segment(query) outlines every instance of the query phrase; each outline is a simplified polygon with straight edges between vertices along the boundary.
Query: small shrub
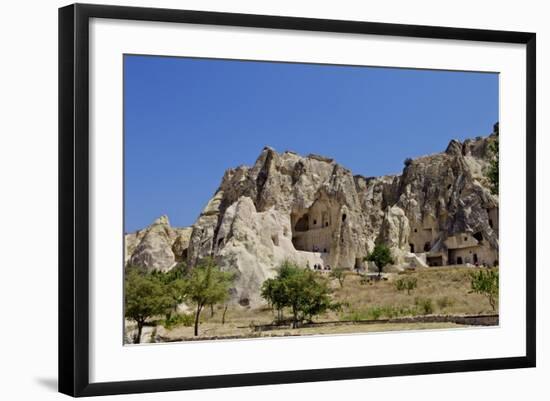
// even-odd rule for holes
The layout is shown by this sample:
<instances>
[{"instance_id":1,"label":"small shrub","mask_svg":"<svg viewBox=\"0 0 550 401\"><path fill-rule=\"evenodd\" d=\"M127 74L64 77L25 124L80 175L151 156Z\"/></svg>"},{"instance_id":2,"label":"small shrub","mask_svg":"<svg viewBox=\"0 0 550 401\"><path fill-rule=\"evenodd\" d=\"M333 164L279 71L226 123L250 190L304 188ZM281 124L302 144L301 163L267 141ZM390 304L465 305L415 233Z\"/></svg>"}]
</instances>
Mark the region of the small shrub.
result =
<instances>
[{"instance_id":1,"label":"small shrub","mask_svg":"<svg viewBox=\"0 0 550 401\"><path fill-rule=\"evenodd\" d=\"M453 305L454 305L455 302L454 299L448 296L444 296L437 299L437 303L438 307L442 310Z\"/></svg>"},{"instance_id":2,"label":"small shrub","mask_svg":"<svg viewBox=\"0 0 550 401\"><path fill-rule=\"evenodd\" d=\"M398 291L402 291L406 290L407 291L407 295L410 295L411 291L415 289L417 286L417 278L415 277L406 277L398 279L395 283L395 286Z\"/></svg>"},{"instance_id":3,"label":"small shrub","mask_svg":"<svg viewBox=\"0 0 550 401\"><path fill-rule=\"evenodd\" d=\"M426 315L433 314L434 310L433 305L431 298L416 298L415 300L415 304L421 314Z\"/></svg>"},{"instance_id":4,"label":"small shrub","mask_svg":"<svg viewBox=\"0 0 550 401\"><path fill-rule=\"evenodd\" d=\"M400 310L397 308L393 306L386 306L382 308L382 315L390 319L401 316L400 315Z\"/></svg>"},{"instance_id":5,"label":"small shrub","mask_svg":"<svg viewBox=\"0 0 550 401\"><path fill-rule=\"evenodd\" d=\"M189 327L193 326L194 322L194 314L174 314L176 315L171 315L165 319L164 318L163 325L164 327L169 330L175 327L182 326Z\"/></svg>"},{"instance_id":6,"label":"small shrub","mask_svg":"<svg viewBox=\"0 0 550 401\"><path fill-rule=\"evenodd\" d=\"M343 288L346 275L346 269L342 268L336 268L332 270L330 274L330 277L337 279L340 285L340 288Z\"/></svg>"},{"instance_id":7,"label":"small shrub","mask_svg":"<svg viewBox=\"0 0 550 401\"><path fill-rule=\"evenodd\" d=\"M357 322L365 320L368 320L369 317L365 312L354 310L347 314L342 314L339 319L342 321L352 321Z\"/></svg>"},{"instance_id":8,"label":"small shrub","mask_svg":"<svg viewBox=\"0 0 550 401\"><path fill-rule=\"evenodd\" d=\"M411 164L412 164L413 161L412 158L406 158L404 161L404 165L407 167Z\"/></svg>"},{"instance_id":9,"label":"small shrub","mask_svg":"<svg viewBox=\"0 0 550 401\"><path fill-rule=\"evenodd\" d=\"M377 320L382 316L383 310L383 309L379 307L372 307L374 308L370 308L367 313L371 320Z\"/></svg>"}]
</instances>

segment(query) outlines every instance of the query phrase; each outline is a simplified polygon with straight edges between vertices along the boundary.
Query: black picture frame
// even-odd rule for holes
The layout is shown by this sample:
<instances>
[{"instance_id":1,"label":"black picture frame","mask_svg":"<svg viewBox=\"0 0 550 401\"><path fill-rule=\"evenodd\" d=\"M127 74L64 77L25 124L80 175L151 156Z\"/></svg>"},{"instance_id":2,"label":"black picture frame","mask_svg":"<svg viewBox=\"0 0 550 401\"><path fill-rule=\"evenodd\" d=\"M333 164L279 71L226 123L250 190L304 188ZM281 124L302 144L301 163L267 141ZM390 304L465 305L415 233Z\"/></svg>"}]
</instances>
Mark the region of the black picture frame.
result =
<instances>
[{"instance_id":1,"label":"black picture frame","mask_svg":"<svg viewBox=\"0 0 550 401\"><path fill-rule=\"evenodd\" d=\"M87 396L244 386L412 375L534 367L536 363L536 312L535 308L536 254L536 169L536 33L393 24L259 15L98 5L74 4L59 9L59 343L59 391L72 396ZM515 357L388 365L222 375L95 383L89 381L89 183L88 177L89 169L89 79L88 75L89 47L89 22L91 18L100 18L247 27L427 38L526 44L526 150L527 154L526 177L526 267L526 355Z\"/></svg>"}]
</instances>

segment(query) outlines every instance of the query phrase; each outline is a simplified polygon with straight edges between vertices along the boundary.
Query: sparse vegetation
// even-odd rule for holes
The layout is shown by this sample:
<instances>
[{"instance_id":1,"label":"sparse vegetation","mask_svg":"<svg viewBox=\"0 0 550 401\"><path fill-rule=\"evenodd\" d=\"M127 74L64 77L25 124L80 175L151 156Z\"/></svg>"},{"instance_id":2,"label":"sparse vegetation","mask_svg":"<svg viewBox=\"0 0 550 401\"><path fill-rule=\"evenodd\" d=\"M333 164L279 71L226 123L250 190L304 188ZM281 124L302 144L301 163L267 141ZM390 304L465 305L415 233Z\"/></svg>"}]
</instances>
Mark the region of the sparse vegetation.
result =
<instances>
[{"instance_id":1,"label":"sparse vegetation","mask_svg":"<svg viewBox=\"0 0 550 401\"><path fill-rule=\"evenodd\" d=\"M171 315L165 319L162 323L165 328L170 329L181 325L187 327L193 326L194 322L194 314L187 314L184 313L180 314Z\"/></svg>"},{"instance_id":2,"label":"sparse vegetation","mask_svg":"<svg viewBox=\"0 0 550 401\"><path fill-rule=\"evenodd\" d=\"M448 296L441 296L443 297L439 297L436 302L440 310L442 311L449 307L453 306L455 302L454 299Z\"/></svg>"},{"instance_id":3,"label":"sparse vegetation","mask_svg":"<svg viewBox=\"0 0 550 401\"><path fill-rule=\"evenodd\" d=\"M374 285L362 285L370 279L365 275L347 273L344 286L336 284L331 290L327 277L313 271L298 268L290 263L290 267L296 267L317 280L324 281L328 292L328 301L338 307L327 308L312 316L316 322L354 322L413 317L435 314L456 315L473 315L494 313L485 295L471 291L471 278L472 268L436 268L422 269L401 274L389 275L388 281L379 281ZM461 327L455 324L410 323L382 323L305 327L303 323L309 322L304 313L298 313L300 323L294 324L292 310L284 301L282 305L276 304L278 297L274 296L268 305L255 308L244 308L236 304L219 302L214 306L215 314L205 313L200 314L200 328L199 337L208 338L219 338L231 336L245 337L306 334L319 334L392 330L398 327L414 329L434 327ZM145 325L153 325L156 318L158 332L157 336L164 340L189 339L194 338L194 327L195 313L172 312L169 320L160 317L168 316L165 309L148 319ZM417 279L417 287L408 296L406 290L396 291L397 280L412 278ZM264 295L275 294L274 288L284 292L284 287L271 286L277 282L278 276L266 282L263 287ZM280 329L265 331L256 331L255 325L270 325L274 323L282 325ZM288 325L296 326L292 330L288 330ZM173 308L171 299L168 308ZM281 310L279 319L277 309ZM300 315L305 317L300 322Z\"/></svg>"},{"instance_id":4,"label":"sparse vegetation","mask_svg":"<svg viewBox=\"0 0 550 401\"><path fill-rule=\"evenodd\" d=\"M407 295L410 295L411 291L415 289L417 286L417 281L416 277L406 277L398 279L395 283L395 286L398 291L402 291L406 290L407 291Z\"/></svg>"},{"instance_id":5,"label":"sparse vegetation","mask_svg":"<svg viewBox=\"0 0 550 401\"><path fill-rule=\"evenodd\" d=\"M434 310L433 303L431 298L424 298L419 297L415 298L415 304L417 308L420 312L420 314L426 315L433 314Z\"/></svg>"},{"instance_id":6,"label":"sparse vegetation","mask_svg":"<svg viewBox=\"0 0 550 401\"><path fill-rule=\"evenodd\" d=\"M343 288L346 275L346 269L340 268L336 268L332 270L330 274L331 277L337 279L341 288Z\"/></svg>"}]
</instances>

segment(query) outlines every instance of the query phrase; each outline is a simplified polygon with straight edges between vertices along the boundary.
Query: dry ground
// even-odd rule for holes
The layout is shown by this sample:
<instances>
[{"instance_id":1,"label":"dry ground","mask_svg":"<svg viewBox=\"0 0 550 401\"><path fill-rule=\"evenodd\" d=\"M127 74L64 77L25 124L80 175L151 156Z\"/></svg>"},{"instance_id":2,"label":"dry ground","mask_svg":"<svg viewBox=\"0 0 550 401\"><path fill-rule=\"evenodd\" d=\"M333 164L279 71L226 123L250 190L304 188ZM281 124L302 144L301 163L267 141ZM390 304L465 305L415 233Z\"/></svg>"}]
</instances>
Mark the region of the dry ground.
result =
<instances>
[{"instance_id":1,"label":"dry ground","mask_svg":"<svg viewBox=\"0 0 550 401\"><path fill-rule=\"evenodd\" d=\"M344 305L340 311L330 312L316 318L314 322L340 321L345 322L428 315L475 315L499 313L492 310L486 298L478 294L470 294L469 272L475 268L455 267L421 269L410 272L386 275L387 280L365 282L364 277L352 272L347 273L342 289L336 279L331 280L334 299ZM239 306L230 306L226 313L225 324L221 324L223 306L217 306L213 316L208 308L201 315L199 338L247 337L351 333L398 330L434 329L464 327L453 323L386 323L364 324L339 324L320 327L308 327L296 329L283 328L278 330L259 332L253 330L252 326L273 323L274 313L266 307L253 309ZM166 329L160 320L156 328L157 340L164 341L174 341L194 338L193 327L182 323ZM394 282L405 277L417 278L417 287L408 296L407 291L398 291Z\"/></svg>"}]
</instances>

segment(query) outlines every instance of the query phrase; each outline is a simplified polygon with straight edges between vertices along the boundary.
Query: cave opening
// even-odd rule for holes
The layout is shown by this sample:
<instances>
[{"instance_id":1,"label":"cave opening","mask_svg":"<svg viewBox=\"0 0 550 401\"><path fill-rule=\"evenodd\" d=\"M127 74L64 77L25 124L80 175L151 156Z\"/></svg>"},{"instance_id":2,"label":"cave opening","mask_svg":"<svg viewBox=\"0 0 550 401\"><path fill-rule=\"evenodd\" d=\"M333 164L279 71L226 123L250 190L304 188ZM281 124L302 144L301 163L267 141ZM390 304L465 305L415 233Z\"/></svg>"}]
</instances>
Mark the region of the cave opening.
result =
<instances>
[{"instance_id":1,"label":"cave opening","mask_svg":"<svg viewBox=\"0 0 550 401\"><path fill-rule=\"evenodd\" d=\"M309 209L298 212L292 213L291 216L292 242L295 249L301 251L329 254L332 242L331 217L330 212L326 204L319 202L315 202Z\"/></svg>"},{"instance_id":2,"label":"cave opening","mask_svg":"<svg viewBox=\"0 0 550 401\"><path fill-rule=\"evenodd\" d=\"M309 215L306 213L297 221L294 227L294 231L299 232L304 232L309 230Z\"/></svg>"}]
</instances>

